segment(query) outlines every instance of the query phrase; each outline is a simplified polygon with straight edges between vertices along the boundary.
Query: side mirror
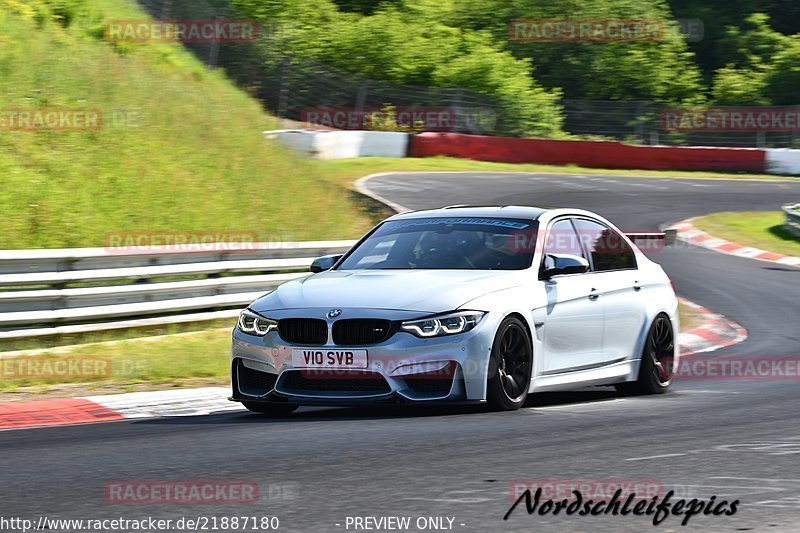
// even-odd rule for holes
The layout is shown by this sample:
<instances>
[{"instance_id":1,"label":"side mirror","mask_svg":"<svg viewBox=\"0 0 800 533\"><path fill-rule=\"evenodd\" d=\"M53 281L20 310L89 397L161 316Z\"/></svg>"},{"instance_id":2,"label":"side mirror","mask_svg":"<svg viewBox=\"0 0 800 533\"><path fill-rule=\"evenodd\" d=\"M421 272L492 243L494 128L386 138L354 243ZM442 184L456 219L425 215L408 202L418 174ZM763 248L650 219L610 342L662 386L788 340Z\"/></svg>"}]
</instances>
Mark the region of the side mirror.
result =
<instances>
[{"instance_id":1,"label":"side mirror","mask_svg":"<svg viewBox=\"0 0 800 533\"><path fill-rule=\"evenodd\" d=\"M335 264L342 256L341 254L337 255L333 255L323 256L318 258L313 261L310 267L310 272L315 273L330 270Z\"/></svg>"},{"instance_id":2,"label":"side mirror","mask_svg":"<svg viewBox=\"0 0 800 533\"><path fill-rule=\"evenodd\" d=\"M569 254L546 254L544 264L540 279L546 280L558 275L573 274L581 274L589 271L589 264L587 260L582 257Z\"/></svg>"}]
</instances>

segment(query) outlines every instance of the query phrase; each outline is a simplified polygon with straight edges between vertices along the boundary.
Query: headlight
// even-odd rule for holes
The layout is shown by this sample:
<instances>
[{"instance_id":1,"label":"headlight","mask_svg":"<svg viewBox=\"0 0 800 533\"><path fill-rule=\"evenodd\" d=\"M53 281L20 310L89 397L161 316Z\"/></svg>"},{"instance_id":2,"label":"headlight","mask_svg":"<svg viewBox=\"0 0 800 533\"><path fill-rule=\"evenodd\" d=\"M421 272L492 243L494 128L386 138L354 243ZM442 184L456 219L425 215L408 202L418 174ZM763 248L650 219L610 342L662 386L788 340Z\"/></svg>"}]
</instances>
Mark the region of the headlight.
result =
<instances>
[{"instance_id":1,"label":"headlight","mask_svg":"<svg viewBox=\"0 0 800 533\"><path fill-rule=\"evenodd\" d=\"M485 312L477 311L463 311L427 318L402 322L401 329L422 338L428 338L462 333L470 330L474 328L485 314Z\"/></svg>"},{"instance_id":2,"label":"headlight","mask_svg":"<svg viewBox=\"0 0 800 533\"><path fill-rule=\"evenodd\" d=\"M272 331L277 329L277 321L258 316L246 310L240 314L238 322L238 327L243 332L258 336L263 336Z\"/></svg>"}]
</instances>

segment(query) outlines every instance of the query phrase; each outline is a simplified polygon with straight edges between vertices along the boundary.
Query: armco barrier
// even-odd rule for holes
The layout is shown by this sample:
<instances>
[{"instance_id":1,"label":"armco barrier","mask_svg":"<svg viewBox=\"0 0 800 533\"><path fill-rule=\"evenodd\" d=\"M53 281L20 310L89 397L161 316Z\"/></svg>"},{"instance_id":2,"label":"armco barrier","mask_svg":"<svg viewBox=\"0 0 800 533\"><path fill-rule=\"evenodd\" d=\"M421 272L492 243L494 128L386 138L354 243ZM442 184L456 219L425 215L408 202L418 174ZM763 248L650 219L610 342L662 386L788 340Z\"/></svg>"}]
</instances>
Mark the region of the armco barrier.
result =
<instances>
[{"instance_id":1,"label":"armco barrier","mask_svg":"<svg viewBox=\"0 0 800 533\"><path fill-rule=\"evenodd\" d=\"M796 236L800 238L800 203L795 204L789 204L782 207L786 217L786 220L784 226L787 230Z\"/></svg>"},{"instance_id":2,"label":"armco barrier","mask_svg":"<svg viewBox=\"0 0 800 533\"><path fill-rule=\"evenodd\" d=\"M308 268L315 257L346 252L356 241L314 241L306 242L216 243L205 249L155 251L145 248L93 248L50 250L0 250L0 339L14 339L124 328L150 326L233 317L252 300L285 282L308 275Z\"/></svg>"},{"instance_id":3,"label":"armco barrier","mask_svg":"<svg viewBox=\"0 0 800 533\"><path fill-rule=\"evenodd\" d=\"M764 149L734 148L651 146L628 145L616 142L566 141L493 137L446 133L424 133L412 136L409 155L413 157L448 156L487 161L518 163L532 163L562 165L572 164L586 167L618 169L673 170L706 170L739 171L762 173L766 171Z\"/></svg>"},{"instance_id":4,"label":"armco barrier","mask_svg":"<svg viewBox=\"0 0 800 533\"><path fill-rule=\"evenodd\" d=\"M263 132L268 137L277 139L283 144L304 155L321 159L337 159L363 157L382 157L399 158L406 157L409 137L407 133L365 131L280 130Z\"/></svg>"}]
</instances>

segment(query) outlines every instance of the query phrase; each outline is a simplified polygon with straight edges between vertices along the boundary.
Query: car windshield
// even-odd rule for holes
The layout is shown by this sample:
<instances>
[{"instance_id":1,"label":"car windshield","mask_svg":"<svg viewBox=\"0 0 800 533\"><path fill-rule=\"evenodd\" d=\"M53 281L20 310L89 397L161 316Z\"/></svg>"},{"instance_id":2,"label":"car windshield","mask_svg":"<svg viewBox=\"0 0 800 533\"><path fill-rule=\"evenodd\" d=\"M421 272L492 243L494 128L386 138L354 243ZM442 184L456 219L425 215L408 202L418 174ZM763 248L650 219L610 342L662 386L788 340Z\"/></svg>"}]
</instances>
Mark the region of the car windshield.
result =
<instances>
[{"instance_id":1,"label":"car windshield","mask_svg":"<svg viewBox=\"0 0 800 533\"><path fill-rule=\"evenodd\" d=\"M455 269L478 270L519 270L528 268L531 264L538 225L537 221L517 219L466 217L446 218L418 218L389 221L381 225L338 266L337 270L386 269Z\"/></svg>"}]
</instances>

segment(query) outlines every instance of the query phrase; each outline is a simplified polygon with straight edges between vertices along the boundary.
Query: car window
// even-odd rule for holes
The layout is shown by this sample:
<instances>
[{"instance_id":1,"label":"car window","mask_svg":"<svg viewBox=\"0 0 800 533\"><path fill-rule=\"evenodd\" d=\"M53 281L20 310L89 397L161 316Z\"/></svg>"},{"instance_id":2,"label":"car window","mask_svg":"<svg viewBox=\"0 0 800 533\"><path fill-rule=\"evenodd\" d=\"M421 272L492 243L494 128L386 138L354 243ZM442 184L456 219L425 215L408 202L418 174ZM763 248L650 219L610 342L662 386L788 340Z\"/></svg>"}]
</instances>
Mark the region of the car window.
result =
<instances>
[{"instance_id":1,"label":"car window","mask_svg":"<svg viewBox=\"0 0 800 533\"><path fill-rule=\"evenodd\" d=\"M441 217L437 218L416 218L388 221L379 227L341 262L336 270L387 269L458 269L481 270L520 270L530 267L535 246L538 223L532 220L470 217Z\"/></svg>"},{"instance_id":2,"label":"car window","mask_svg":"<svg viewBox=\"0 0 800 533\"><path fill-rule=\"evenodd\" d=\"M561 219L552 224L548 233L547 240L544 250L544 254L568 254L582 257L588 261L589 260L581 246L578 236L570 220L568 219Z\"/></svg>"},{"instance_id":3,"label":"car window","mask_svg":"<svg viewBox=\"0 0 800 533\"><path fill-rule=\"evenodd\" d=\"M636 269L635 253L631 247L619 233L604 225L592 220L578 218L574 220L581 241L590 254L594 272L631 269Z\"/></svg>"}]
</instances>

